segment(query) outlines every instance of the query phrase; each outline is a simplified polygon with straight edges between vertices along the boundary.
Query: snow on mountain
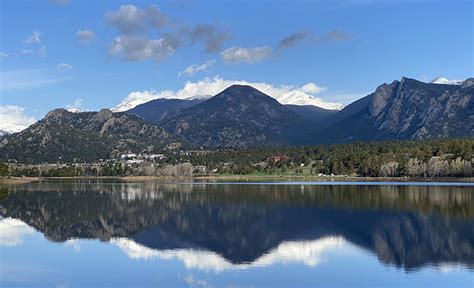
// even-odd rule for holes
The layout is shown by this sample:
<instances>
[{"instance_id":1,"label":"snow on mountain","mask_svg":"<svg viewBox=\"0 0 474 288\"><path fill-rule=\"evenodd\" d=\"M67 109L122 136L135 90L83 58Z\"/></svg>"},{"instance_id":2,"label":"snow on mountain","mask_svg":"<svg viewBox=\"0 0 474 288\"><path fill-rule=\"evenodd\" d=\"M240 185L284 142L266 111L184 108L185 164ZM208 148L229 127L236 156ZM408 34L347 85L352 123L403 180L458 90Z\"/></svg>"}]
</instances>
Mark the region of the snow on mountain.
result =
<instances>
[{"instance_id":1,"label":"snow on mountain","mask_svg":"<svg viewBox=\"0 0 474 288\"><path fill-rule=\"evenodd\" d=\"M171 97L167 97L163 95L159 94L154 94L154 92L145 91L143 92L133 92L118 105L110 109L113 112L122 112L127 111L136 107L137 106L156 99L177 99L186 100L203 99L207 99L212 97L212 95L198 95L190 97L185 98ZM146 97L139 97L144 96Z\"/></svg>"},{"instance_id":2,"label":"snow on mountain","mask_svg":"<svg viewBox=\"0 0 474 288\"><path fill-rule=\"evenodd\" d=\"M273 97L282 104L287 105L299 105L301 106L306 105L310 105L330 110L340 110L345 106L340 103L331 103L307 94L301 91L297 90L293 90L278 97Z\"/></svg>"},{"instance_id":3,"label":"snow on mountain","mask_svg":"<svg viewBox=\"0 0 474 288\"><path fill-rule=\"evenodd\" d=\"M148 100L148 101L140 99L138 99L128 102L122 102L118 105L112 108L111 109L112 112L122 112L130 110L139 105L147 102L153 100L153 99Z\"/></svg>"},{"instance_id":4,"label":"snow on mountain","mask_svg":"<svg viewBox=\"0 0 474 288\"><path fill-rule=\"evenodd\" d=\"M438 77L436 78L429 83L436 84L454 85L462 85L464 81L462 80L450 80L443 77Z\"/></svg>"},{"instance_id":5,"label":"snow on mountain","mask_svg":"<svg viewBox=\"0 0 474 288\"><path fill-rule=\"evenodd\" d=\"M344 106L339 103L330 103L314 96L314 95L326 90L324 87L320 87L313 83L308 83L300 87L296 86L283 85L277 86L262 82L250 82L239 80L226 80L219 77L205 79L197 82L187 82L182 89L175 91L170 90L156 91L136 91L131 93L116 106L110 109L114 112L121 112L129 110L139 105L155 99L174 99L189 100L198 98L203 99L207 99L233 85L248 85L274 98L282 104L305 105L311 105L330 110L341 110Z\"/></svg>"}]
</instances>

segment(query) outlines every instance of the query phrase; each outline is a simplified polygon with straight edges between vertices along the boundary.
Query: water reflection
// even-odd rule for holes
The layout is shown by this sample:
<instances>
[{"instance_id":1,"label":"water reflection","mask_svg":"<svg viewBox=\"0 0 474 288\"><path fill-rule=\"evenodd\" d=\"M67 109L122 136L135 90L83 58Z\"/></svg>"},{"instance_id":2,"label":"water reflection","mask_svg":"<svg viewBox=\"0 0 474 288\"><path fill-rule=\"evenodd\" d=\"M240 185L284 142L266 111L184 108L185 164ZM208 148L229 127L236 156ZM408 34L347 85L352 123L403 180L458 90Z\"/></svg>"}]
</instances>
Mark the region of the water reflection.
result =
<instances>
[{"instance_id":1,"label":"water reflection","mask_svg":"<svg viewBox=\"0 0 474 288\"><path fill-rule=\"evenodd\" d=\"M11 218L4 219L0 219L0 247L7 247L18 246L22 244L24 236L34 233L34 229L29 226L20 220Z\"/></svg>"},{"instance_id":2,"label":"water reflection","mask_svg":"<svg viewBox=\"0 0 474 288\"><path fill-rule=\"evenodd\" d=\"M346 245L354 245L375 254L382 263L409 271L432 265L448 268L453 264L473 269L474 265L474 194L471 187L402 186L334 186L282 185L165 184L154 182L132 184L122 183L46 183L24 185L11 189L9 196L0 201L0 241L2 246L20 245L24 236L36 229L52 242L64 242L75 249L80 249L76 239L99 239L117 246L132 259L172 259L181 261L188 268L218 271L270 266L276 263L301 263L308 266L317 266L324 251L336 250Z\"/></svg>"}]
</instances>

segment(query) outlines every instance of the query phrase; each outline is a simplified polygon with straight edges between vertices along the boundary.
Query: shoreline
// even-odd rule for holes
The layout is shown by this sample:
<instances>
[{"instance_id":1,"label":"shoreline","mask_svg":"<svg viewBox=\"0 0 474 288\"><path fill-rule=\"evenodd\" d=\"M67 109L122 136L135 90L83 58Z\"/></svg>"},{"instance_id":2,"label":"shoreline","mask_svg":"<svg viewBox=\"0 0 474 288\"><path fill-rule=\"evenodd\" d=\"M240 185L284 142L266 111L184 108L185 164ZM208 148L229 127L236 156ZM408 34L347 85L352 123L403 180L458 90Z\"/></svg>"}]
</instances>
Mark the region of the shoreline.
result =
<instances>
[{"instance_id":1,"label":"shoreline","mask_svg":"<svg viewBox=\"0 0 474 288\"><path fill-rule=\"evenodd\" d=\"M245 181L252 181L256 182L261 181L287 182L290 181L313 182L402 182L424 182L428 183L433 182L439 182L448 183L453 182L474 183L474 177L440 177L436 178L404 177L360 177L338 176L295 176L291 177L279 176L257 176L235 175L213 175L209 176L176 177L162 176L87 176L65 177L12 177L0 179L0 185L15 185L31 183L40 181L57 180L79 180L84 179L105 180L109 179L123 181L129 183L164 180L202 180Z\"/></svg>"},{"instance_id":2,"label":"shoreline","mask_svg":"<svg viewBox=\"0 0 474 288\"><path fill-rule=\"evenodd\" d=\"M205 180L272 180L280 182L292 181L311 182L336 182L334 181L343 182L448 182L459 182L474 183L474 177L435 177L431 178L427 177L365 177L343 176L295 176L291 177L283 176L253 176L237 175L235 176L196 176L192 179Z\"/></svg>"}]
</instances>

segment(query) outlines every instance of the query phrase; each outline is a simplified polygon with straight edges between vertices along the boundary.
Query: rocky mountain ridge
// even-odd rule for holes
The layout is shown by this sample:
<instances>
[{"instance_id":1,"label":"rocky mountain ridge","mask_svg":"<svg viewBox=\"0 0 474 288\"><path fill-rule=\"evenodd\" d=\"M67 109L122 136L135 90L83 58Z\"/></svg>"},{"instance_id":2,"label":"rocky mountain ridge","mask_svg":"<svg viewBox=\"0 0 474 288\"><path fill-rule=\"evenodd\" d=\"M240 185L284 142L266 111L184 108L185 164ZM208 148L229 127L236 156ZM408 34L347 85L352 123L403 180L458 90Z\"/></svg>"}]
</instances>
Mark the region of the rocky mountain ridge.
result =
<instances>
[{"instance_id":1,"label":"rocky mountain ridge","mask_svg":"<svg viewBox=\"0 0 474 288\"><path fill-rule=\"evenodd\" d=\"M424 83L410 78L402 78L402 80L380 85L373 93L349 105L340 112L327 118L327 128L321 133L327 136L325 140L326 143L362 140L420 139L434 138L467 137L474 136L474 78L470 78L464 81L462 85L455 85Z\"/></svg>"},{"instance_id":2,"label":"rocky mountain ridge","mask_svg":"<svg viewBox=\"0 0 474 288\"><path fill-rule=\"evenodd\" d=\"M79 161L91 161L99 159L107 159L115 154L126 151L156 150L164 147L175 140L171 135L158 127L147 123L138 117L122 113L114 113L108 109L103 109L98 112L87 112L75 113L62 109L56 109L51 111L41 120L22 131L3 138L0 143L0 159L14 159L21 162L55 162L60 160L71 162L75 159Z\"/></svg>"}]
</instances>

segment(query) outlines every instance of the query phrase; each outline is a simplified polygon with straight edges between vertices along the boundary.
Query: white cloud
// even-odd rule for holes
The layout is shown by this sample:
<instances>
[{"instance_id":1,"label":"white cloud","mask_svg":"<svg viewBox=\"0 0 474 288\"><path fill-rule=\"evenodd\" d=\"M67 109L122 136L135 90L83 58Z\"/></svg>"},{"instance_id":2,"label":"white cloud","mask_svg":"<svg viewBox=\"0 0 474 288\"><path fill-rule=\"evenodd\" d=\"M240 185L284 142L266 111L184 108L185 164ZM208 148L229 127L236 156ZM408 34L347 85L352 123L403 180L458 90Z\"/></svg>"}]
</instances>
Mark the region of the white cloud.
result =
<instances>
[{"instance_id":1,"label":"white cloud","mask_svg":"<svg viewBox=\"0 0 474 288\"><path fill-rule=\"evenodd\" d=\"M72 65L64 63L61 63L57 64L57 69L60 70L68 70L72 69Z\"/></svg>"},{"instance_id":2,"label":"white cloud","mask_svg":"<svg viewBox=\"0 0 474 288\"><path fill-rule=\"evenodd\" d=\"M45 46L41 47L38 51L38 55L42 58L45 58L47 55L47 50Z\"/></svg>"},{"instance_id":3,"label":"white cloud","mask_svg":"<svg viewBox=\"0 0 474 288\"><path fill-rule=\"evenodd\" d=\"M129 94L122 102L112 110L117 111L125 111L131 109L136 106L154 99L162 98L169 99L190 99L198 97L208 97L213 96L221 92L230 86L237 84L240 85L249 85L274 98L282 104L311 105L327 109L342 109L343 105L339 103L330 103L315 97L314 94L324 91L325 87L320 87L313 83L309 83L301 87L293 85L275 85L262 82L250 82L242 80L226 80L217 76L213 78L208 78L195 82L187 81L183 88L176 91L171 90L155 91L135 91Z\"/></svg>"},{"instance_id":4,"label":"white cloud","mask_svg":"<svg viewBox=\"0 0 474 288\"><path fill-rule=\"evenodd\" d=\"M78 98L73 102L75 103L67 105L66 107L69 112L73 112L75 113L82 112L83 110L82 104L83 100L79 98Z\"/></svg>"},{"instance_id":5,"label":"white cloud","mask_svg":"<svg viewBox=\"0 0 474 288\"><path fill-rule=\"evenodd\" d=\"M162 250L152 249L137 243L132 240L125 238L112 238L111 243L116 245L132 259L152 259L156 258L166 260L171 260L175 259L181 261L187 269L195 269L218 272L230 270L239 270L257 267L268 267L277 264L289 264L300 263L312 267L317 266L321 261L322 255L329 250L333 249L337 249L348 243L341 237L327 237L310 241L290 241L281 243L276 247L267 253L254 260L253 262L236 264L229 261L217 253L203 250L187 249L172 249Z\"/></svg>"},{"instance_id":6,"label":"white cloud","mask_svg":"<svg viewBox=\"0 0 474 288\"><path fill-rule=\"evenodd\" d=\"M320 87L316 85L313 83L309 83L301 87L302 92L310 94L316 94L324 91L325 89L324 87Z\"/></svg>"},{"instance_id":7,"label":"white cloud","mask_svg":"<svg viewBox=\"0 0 474 288\"><path fill-rule=\"evenodd\" d=\"M109 54L116 55L125 60L130 61L138 61L148 59L152 59L158 62L173 54L176 48L173 43L164 38L156 39L148 39L143 37L122 35L115 38L115 39L109 46Z\"/></svg>"},{"instance_id":8,"label":"white cloud","mask_svg":"<svg viewBox=\"0 0 474 288\"><path fill-rule=\"evenodd\" d=\"M21 49L23 50L19 53L22 55L32 55L34 53L33 49Z\"/></svg>"},{"instance_id":9,"label":"white cloud","mask_svg":"<svg viewBox=\"0 0 474 288\"><path fill-rule=\"evenodd\" d=\"M210 60L200 65L198 65L194 64L187 67L182 71L177 75L179 76L186 75L191 76L201 71L208 71L210 67L214 65L216 61L217 60Z\"/></svg>"},{"instance_id":10,"label":"white cloud","mask_svg":"<svg viewBox=\"0 0 474 288\"><path fill-rule=\"evenodd\" d=\"M22 245L24 237L30 234L33 234L35 230L20 220L11 218L4 218L0 220L0 246L5 247L10 247Z\"/></svg>"},{"instance_id":11,"label":"white cloud","mask_svg":"<svg viewBox=\"0 0 474 288\"><path fill-rule=\"evenodd\" d=\"M4 59L8 58L9 54L4 52L0 52L0 59Z\"/></svg>"},{"instance_id":12,"label":"white cloud","mask_svg":"<svg viewBox=\"0 0 474 288\"><path fill-rule=\"evenodd\" d=\"M41 41L40 37L40 33L38 31L34 31L23 41L27 44L39 44Z\"/></svg>"},{"instance_id":13,"label":"white cloud","mask_svg":"<svg viewBox=\"0 0 474 288\"><path fill-rule=\"evenodd\" d=\"M0 105L0 130L5 131L9 133L14 133L19 132L23 130L35 122L37 120L33 117L25 115L25 109L21 107L12 105Z\"/></svg>"},{"instance_id":14,"label":"white cloud","mask_svg":"<svg viewBox=\"0 0 474 288\"><path fill-rule=\"evenodd\" d=\"M224 62L231 64L235 64L243 62L248 63L257 63L269 58L272 56L272 47L267 46L244 48L233 46L221 52L221 56Z\"/></svg>"},{"instance_id":15,"label":"white cloud","mask_svg":"<svg viewBox=\"0 0 474 288\"><path fill-rule=\"evenodd\" d=\"M76 34L76 38L82 43L88 43L94 40L95 38L95 34L93 31L85 29L83 30L80 29Z\"/></svg>"}]
</instances>

